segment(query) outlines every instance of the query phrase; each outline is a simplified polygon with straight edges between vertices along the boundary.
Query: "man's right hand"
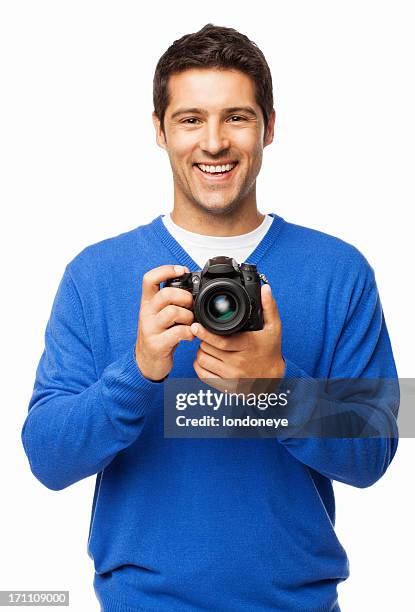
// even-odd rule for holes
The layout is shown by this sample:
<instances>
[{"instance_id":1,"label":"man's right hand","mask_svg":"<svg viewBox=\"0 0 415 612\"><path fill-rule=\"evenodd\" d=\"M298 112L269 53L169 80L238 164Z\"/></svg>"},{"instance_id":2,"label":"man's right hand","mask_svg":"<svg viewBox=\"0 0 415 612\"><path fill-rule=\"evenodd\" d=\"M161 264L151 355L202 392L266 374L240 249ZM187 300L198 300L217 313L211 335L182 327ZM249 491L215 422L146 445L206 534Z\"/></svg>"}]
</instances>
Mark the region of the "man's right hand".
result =
<instances>
[{"instance_id":1,"label":"man's right hand","mask_svg":"<svg viewBox=\"0 0 415 612\"><path fill-rule=\"evenodd\" d=\"M171 287L160 288L160 283L179 276L190 270L183 266L164 265L148 271L144 274L142 282L142 294L138 319L138 329L135 350L135 358L142 375L152 381L159 381L165 378L171 370L173 365L173 353L180 340L193 340L194 336L190 328L194 318L191 308L193 304L192 294L187 290Z\"/></svg>"}]
</instances>

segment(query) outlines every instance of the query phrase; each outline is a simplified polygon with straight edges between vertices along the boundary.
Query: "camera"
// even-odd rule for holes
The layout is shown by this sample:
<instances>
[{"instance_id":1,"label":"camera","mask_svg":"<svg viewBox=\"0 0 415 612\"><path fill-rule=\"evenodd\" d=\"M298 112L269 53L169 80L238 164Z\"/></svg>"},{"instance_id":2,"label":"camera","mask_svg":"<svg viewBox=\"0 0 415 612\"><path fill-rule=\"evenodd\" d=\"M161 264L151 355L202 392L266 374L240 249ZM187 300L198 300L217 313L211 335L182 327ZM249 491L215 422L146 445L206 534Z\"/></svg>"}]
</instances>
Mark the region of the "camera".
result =
<instances>
[{"instance_id":1,"label":"camera","mask_svg":"<svg viewBox=\"0 0 415 612\"><path fill-rule=\"evenodd\" d=\"M241 331L254 331L263 329L263 315L261 301L261 281L267 282L263 274L259 274L255 265L247 263L238 264L232 257L218 256L208 260L202 271L186 273L180 277L166 281L165 286L177 287L190 291L193 296L193 306L195 321L199 322L208 330L219 335L228 335Z\"/></svg>"}]
</instances>

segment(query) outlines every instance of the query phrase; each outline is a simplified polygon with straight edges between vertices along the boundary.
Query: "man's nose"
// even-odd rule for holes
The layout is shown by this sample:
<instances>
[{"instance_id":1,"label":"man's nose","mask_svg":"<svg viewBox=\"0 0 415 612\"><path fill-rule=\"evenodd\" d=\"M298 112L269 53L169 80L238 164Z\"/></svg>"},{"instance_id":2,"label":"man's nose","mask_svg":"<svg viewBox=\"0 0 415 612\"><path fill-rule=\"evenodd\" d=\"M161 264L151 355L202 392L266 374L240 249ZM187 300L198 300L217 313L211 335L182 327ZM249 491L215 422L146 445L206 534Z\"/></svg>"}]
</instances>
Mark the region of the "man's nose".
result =
<instances>
[{"instance_id":1,"label":"man's nose","mask_svg":"<svg viewBox=\"0 0 415 612\"><path fill-rule=\"evenodd\" d=\"M208 152L213 155L217 154L221 151L230 147L230 143L228 135L226 132L226 127L218 121L213 121L211 122L207 122L201 136L200 146L203 150Z\"/></svg>"}]
</instances>

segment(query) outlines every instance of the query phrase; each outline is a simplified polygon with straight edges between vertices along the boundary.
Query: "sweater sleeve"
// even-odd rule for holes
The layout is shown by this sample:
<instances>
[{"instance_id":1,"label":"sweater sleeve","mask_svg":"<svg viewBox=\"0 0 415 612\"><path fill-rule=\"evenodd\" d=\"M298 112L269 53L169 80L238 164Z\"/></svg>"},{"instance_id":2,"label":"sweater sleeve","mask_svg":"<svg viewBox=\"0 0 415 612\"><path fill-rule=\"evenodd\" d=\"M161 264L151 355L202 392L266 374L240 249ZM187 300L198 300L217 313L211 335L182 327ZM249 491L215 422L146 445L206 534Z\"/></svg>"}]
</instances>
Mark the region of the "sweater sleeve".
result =
<instances>
[{"instance_id":1,"label":"sweater sleeve","mask_svg":"<svg viewBox=\"0 0 415 612\"><path fill-rule=\"evenodd\" d=\"M33 473L41 483L53 490L58 490L104 469L120 451L129 446L141 433L147 411L151 406L154 396L159 390L159 384L143 377L135 361L134 345L104 370L101 376L97 377L80 300L67 266L55 297L45 334L45 347L37 368L34 387L27 415L21 433L23 445Z\"/></svg>"},{"instance_id":2,"label":"sweater sleeve","mask_svg":"<svg viewBox=\"0 0 415 612\"><path fill-rule=\"evenodd\" d=\"M391 346L372 268L367 263L363 289L356 298L356 292L351 300L345 322L337 341L328 377L325 381L314 378L292 361L284 356L286 366L284 381L294 380L297 393L301 400L293 404L292 427L287 436L279 437L278 441L297 459L327 477L357 487L363 488L374 484L385 472L396 452L398 443L397 417L399 404L399 385ZM302 424L325 423L332 421L334 434L314 438L312 434L295 437L301 429ZM331 390L327 394L321 393L322 383Z\"/></svg>"}]
</instances>

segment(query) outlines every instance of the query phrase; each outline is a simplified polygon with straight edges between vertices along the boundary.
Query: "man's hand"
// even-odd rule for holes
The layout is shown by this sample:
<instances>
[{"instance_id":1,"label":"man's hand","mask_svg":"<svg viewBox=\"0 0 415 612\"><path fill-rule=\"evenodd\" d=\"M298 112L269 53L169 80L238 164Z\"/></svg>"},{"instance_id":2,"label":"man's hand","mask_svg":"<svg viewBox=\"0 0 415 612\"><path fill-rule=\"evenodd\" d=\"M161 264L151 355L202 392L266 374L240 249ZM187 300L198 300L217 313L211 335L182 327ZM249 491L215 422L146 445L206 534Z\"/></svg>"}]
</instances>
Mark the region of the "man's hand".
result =
<instances>
[{"instance_id":1,"label":"man's hand","mask_svg":"<svg viewBox=\"0 0 415 612\"><path fill-rule=\"evenodd\" d=\"M191 293L183 289L171 287L160 288L160 283L172 278L177 277L190 270L183 266L164 265L153 269L144 274L142 282L142 294L138 319L138 330L135 351L135 358L138 366L143 376L153 381L160 381L168 375L173 365L173 353L180 340L193 340L194 336L191 330L190 326L194 319L192 310L193 298Z\"/></svg>"},{"instance_id":2,"label":"man's hand","mask_svg":"<svg viewBox=\"0 0 415 612\"><path fill-rule=\"evenodd\" d=\"M197 375L202 381L209 380L209 384L223 391L225 387L229 391L244 388L245 392L249 392L249 387L253 385L258 388L255 384L256 379L279 379L283 377L285 370L285 363L281 354L281 339L282 327L276 303L269 285L262 285L261 290L261 298L264 317L264 326L262 330L256 331L239 332L230 336L222 336L209 332L199 323L192 323L191 330L201 341L193 366ZM235 388L230 390L232 383Z\"/></svg>"}]
</instances>

